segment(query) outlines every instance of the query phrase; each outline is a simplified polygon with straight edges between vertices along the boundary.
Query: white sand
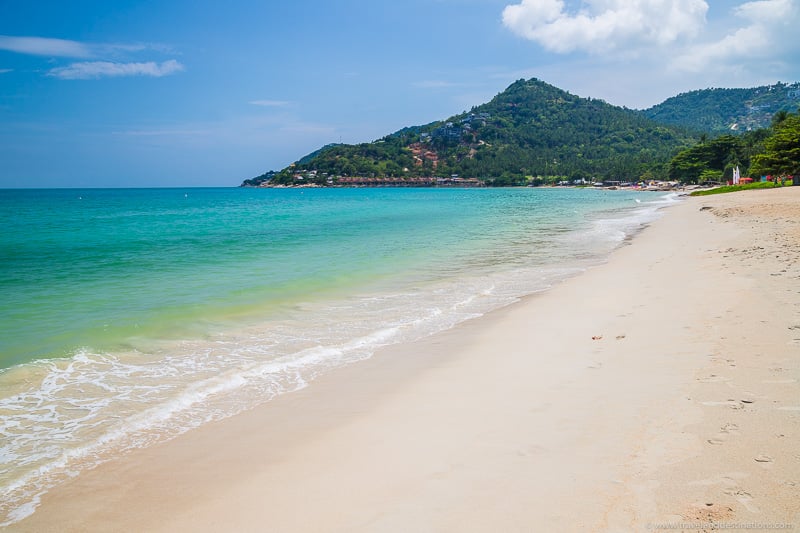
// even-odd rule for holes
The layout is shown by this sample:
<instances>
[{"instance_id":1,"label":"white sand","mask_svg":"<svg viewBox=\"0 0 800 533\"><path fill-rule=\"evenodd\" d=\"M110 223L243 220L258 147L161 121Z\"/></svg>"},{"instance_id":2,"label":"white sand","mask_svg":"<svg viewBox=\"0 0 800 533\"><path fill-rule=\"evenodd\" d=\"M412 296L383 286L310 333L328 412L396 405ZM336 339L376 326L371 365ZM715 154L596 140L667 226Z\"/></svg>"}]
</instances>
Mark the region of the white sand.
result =
<instances>
[{"instance_id":1,"label":"white sand","mask_svg":"<svg viewBox=\"0 0 800 533\"><path fill-rule=\"evenodd\" d=\"M647 524L714 521L800 524L800 187L688 199L611 256L610 261L562 284L552 290L420 342L387 348L370 360L331 373L300 392L286 395L260 408L192 432L167 443L109 462L48 493L37 513L10 529L33 531L644 531Z\"/></svg>"}]
</instances>

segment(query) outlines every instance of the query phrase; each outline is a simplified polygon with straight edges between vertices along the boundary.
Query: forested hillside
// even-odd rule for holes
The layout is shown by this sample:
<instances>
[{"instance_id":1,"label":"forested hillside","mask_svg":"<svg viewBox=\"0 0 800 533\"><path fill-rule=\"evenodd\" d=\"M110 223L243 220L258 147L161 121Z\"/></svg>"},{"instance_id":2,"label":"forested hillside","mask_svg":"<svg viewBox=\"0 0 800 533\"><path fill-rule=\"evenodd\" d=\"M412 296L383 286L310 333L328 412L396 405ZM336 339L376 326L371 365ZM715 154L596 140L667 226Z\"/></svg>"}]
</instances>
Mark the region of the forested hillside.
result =
<instances>
[{"instance_id":1,"label":"forested hillside","mask_svg":"<svg viewBox=\"0 0 800 533\"><path fill-rule=\"evenodd\" d=\"M643 111L645 116L661 123L677 125L712 134L730 133L734 134L768 127L774 115L780 111L796 111L800 105L800 83L788 84L779 83L774 85L743 89L727 89L719 88L699 90L684 93L668 99L662 103Z\"/></svg>"},{"instance_id":2,"label":"forested hillside","mask_svg":"<svg viewBox=\"0 0 800 533\"><path fill-rule=\"evenodd\" d=\"M489 102L446 120L422 126L405 128L374 142L355 145L331 145L305 157L286 169L247 180L243 185L256 186L268 179L274 184L316 183L330 185L352 176L408 178L458 175L461 179L476 178L493 185L538 183L555 179L572 179L628 180L642 176L667 178L669 160L680 150L694 144L697 137L685 129L656 123L639 112L610 105L601 100L580 98L536 79L517 81Z\"/></svg>"}]
</instances>

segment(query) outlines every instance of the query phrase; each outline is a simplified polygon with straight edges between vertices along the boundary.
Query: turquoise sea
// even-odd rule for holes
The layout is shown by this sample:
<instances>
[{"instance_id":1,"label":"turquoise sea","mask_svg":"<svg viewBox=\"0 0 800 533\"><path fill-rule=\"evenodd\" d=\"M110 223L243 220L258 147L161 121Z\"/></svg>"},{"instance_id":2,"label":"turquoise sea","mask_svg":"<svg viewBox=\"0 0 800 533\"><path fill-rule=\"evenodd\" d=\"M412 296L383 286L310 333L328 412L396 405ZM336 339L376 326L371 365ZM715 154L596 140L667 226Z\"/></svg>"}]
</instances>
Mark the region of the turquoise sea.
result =
<instances>
[{"instance_id":1,"label":"turquoise sea","mask_svg":"<svg viewBox=\"0 0 800 533\"><path fill-rule=\"evenodd\" d=\"M0 524L9 524L31 513L48 488L124 451L165 440L202 424L231 415L312 383L315 377L335 367L369 358L379 346L422 338L541 290L598 262L675 199L663 193L559 189L222 189L0 190L0 452Z\"/></svg>"}]
</instances>

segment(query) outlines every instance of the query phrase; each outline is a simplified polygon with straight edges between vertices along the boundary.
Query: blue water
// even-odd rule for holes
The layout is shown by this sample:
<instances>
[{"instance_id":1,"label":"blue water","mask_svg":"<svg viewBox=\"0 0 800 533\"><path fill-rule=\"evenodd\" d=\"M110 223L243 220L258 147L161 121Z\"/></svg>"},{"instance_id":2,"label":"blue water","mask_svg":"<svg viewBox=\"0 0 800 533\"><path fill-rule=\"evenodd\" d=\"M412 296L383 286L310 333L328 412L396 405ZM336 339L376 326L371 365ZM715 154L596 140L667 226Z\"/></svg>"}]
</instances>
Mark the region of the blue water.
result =
<instances>
[{"instance_id":1,"label":"blue water","mask_svg":"<svg viewBox=\"0 0 800 533\"><path fill-rule=\"evenodd\" d=\"M656 193L562 189L304 189L0 190L0 461L0 524L12 522L32 512L41 494L67 477L132 448L146 446L210 421L220 419L306 385L328 369L370 357L379 346L422 338L546 288L600 260L655 215L657 208L671 201Z\"/></svg>"}]
</instances>

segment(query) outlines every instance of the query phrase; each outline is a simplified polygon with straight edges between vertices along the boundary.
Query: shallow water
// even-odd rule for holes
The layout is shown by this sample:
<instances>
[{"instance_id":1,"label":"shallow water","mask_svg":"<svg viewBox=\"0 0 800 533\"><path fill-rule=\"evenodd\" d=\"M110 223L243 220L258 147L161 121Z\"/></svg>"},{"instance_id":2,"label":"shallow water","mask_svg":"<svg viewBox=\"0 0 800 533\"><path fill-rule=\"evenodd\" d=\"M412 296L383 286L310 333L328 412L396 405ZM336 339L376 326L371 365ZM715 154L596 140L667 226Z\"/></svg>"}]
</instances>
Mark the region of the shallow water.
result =
<instances>
[{"instance_id":1,"label":"shallow water","mask_svg":"<svg viewBox=\"0 0 800 533\"><path fill-rule=\"evenodd\" d=\"M43 491L80 471L128 449L148 445L302 387L330 368L368 358L379 346L421 338L544 289L598 261L655 216L658 208L675 200L662 194L570 189L123 189L115 190L0 190L0 292L0 523L10 523L30 513Z\"/></svg>"}]
</instances>

